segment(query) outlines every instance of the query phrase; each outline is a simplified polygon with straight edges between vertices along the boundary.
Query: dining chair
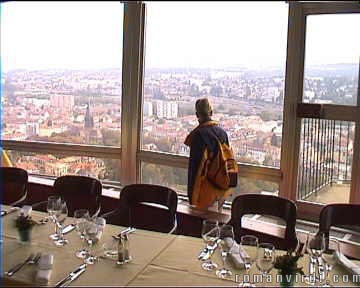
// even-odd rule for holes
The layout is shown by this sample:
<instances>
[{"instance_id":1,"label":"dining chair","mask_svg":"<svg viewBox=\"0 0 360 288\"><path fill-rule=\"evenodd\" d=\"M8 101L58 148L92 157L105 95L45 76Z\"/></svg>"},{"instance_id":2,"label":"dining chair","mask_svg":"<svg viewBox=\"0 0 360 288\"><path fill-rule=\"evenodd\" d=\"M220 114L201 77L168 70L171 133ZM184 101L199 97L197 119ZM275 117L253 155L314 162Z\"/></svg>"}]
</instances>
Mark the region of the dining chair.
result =
<instances>
[{"instance_id":1,"label":"dining chair","mask_svg":"<svg viewBox=\"0 0 360 288\"><path fill-rule=\"evenodd\" d=\"M331 226L356 226L360 229L360 204L328 204L322 208L319 218L319 233L324 233L324 236L328 238Z\"/></svg>"},{"instance_id":2,"label":"dining chair","mask_svg":"<svg viewBox=\"0 0 360 288\"><path fill-rule=\"evenodd\" d=\"M236 197L232 203L231 217L229 224L233 225L235 238L239 244L241 236L246 235L254 235L258 237L260 242L272 242L277 249L295 249L299 243L297 239L295 230L297 210L295 203L292 201L284 198L271 195L255 194L244 194ZM242 227L242 217L247 214L255 214L273 216L277 218L283 219L286 223L284 237L280 237L280 236L253 230ZM265 222L261 225L267 225Z\"/></svg>"},{"instance_id":3,"label":"dining chair","mask_svg":"<svg viewBox=\"0 0 360 288\"><path fill-rule=\"evenodd\" d=\"M54 185L54 191L55 195L59 195L66 201L69 213L69 216L73 216L74 211L80 209L85 209L89 210L90 215L94 216L99 214L101 207L102 184L99 180L91 177L86 176L72 175L67 175L56 178Z\"/></svg>"},{"instance_id":4,"label":"dining chair","mask_svg":"<svg viewBox=\"0 0 360 288\"><path fill-rule=\"evenodd\" d=\"M4 204L12 206L22 203L26 199L27 195L28 187L28 174L26 170L20 168L12 167L0 167L0 176L1 182L0 187L1 191L0 196L1 194L1 204Z\"/></svg>"},{"instance_id":5,"label":"dining chair","mask_svg":"<svg viewBox=\"0 0 360 288\"><path fill-rule=\"evenodd\" d=\"M170 188L163 186L148 184L132 184L124 187L120 194L119 204L118 208L100 216L106 217L108 223L125 226L131 226L136 228L161 232L166 233L175 233L177 226L176 214L178 199L176 192Z\"/></svg>"}]
</instances>

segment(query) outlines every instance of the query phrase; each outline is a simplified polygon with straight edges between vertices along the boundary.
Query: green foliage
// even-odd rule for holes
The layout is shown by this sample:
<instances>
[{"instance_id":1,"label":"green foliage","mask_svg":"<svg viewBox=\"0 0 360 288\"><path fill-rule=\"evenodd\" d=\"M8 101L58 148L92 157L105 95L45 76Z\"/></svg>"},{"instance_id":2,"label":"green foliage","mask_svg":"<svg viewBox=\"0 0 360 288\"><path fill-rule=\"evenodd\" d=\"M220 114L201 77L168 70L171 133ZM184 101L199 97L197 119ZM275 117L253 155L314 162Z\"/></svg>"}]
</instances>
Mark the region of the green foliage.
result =
<instances>
[{"instance_id":1,"label":"green foliage","mask_svg":"<svg viewBox=\"0 0 360 288\"><path fill-rule=\"evenodd\" d=\"M21 215L17 217L15 221L15 225L18 230L26 230L32 228L36 223L31 218L31 216L27 216Z\"/></svg>"},{"instance_id":2,"label":"green foliage","mask_svg":"<svg viewBox=\"0 0 360 288\"><path fill-rule=\"evenodd\" d=\"M302 269L302 267L298 267L298 263L297 262L302 255L301 255L300 251L299 251L295 253L292 251L286 251L288 252L284 255L278 256L276 258L274 267L279 270L280 270L281 274L292 275L290 274L295 274L300 273L298 274L304 275L304 273Z\"/></svg>"}]
</instances>

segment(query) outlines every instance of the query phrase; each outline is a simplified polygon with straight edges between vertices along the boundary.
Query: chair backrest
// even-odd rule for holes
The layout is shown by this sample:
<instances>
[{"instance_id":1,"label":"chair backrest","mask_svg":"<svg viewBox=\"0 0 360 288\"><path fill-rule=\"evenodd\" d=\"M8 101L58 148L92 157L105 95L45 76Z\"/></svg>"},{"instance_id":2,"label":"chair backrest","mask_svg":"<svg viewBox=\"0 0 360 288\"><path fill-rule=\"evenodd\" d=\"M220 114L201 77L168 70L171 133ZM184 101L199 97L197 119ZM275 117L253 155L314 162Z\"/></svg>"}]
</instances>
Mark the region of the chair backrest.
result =
<instances>
[{"instance_id":1,"label":"chair backrest","mask_svg":"<svg viewBox=\"0 0 360 288\"><path fill-rule=\"evenodd\" d=\"M102 185L100 181L94 178L85 176L69 175L65 175L57 178L54 183L54 190L56 195L60 195L66 202L68 207L69 216L73 216L74 211L78 209L88 209L91 215L99 213L101 205L99 204L101 203Z\"/></svg>"},{"instance_id":2,"label":"chair backrest","mask_svg":"<svg viewBox=\"0 0 360 288\"><path fill-rule=\"evenodd\" d=\"M20 168L12 167L0 167L0 171L1 187L0 186L1 194L1 203L8 205L15 205L20 203L26 199L28 188L28 174L26 170Z\"/></svg>"},{"instance_id":3,"label":"chair backrest","mask_svg":"<svg viewBox=\"0 0 360 288\"><path fill-rule=\"evenodd\" d=\"M127 218L128 225L139 228L167 233L171 232L176 224L176 214L178 198L176 192L170 188L162 186L149 184L132 184L124 187L120 194L120 210L124 212L124 214ZM149 203L158 205L153 206L146 205Z\"/></svg>"},{"instance_id":4,"label":"chair backrest","mask_svg":"<svg viewBox=\"0 0 360 288\"><path fill-rule=\"evenodd\" d=\"M329 236L330 227L339 225L360 226L360 204L329 204L322 208L320 213L319 222L319 232L323 233L327 236Z\"/></svg>"},{"instance_id":5,"label":"chair backrest","mask_svg":"<svg viewBox=\"0 0 360 288\"><path fill-rule=\"evenodd\" d=\"M285 220L286 224L284 239L288 242L291 247L297 244L295 228L297 209L295 203L290 200L272 195L252 194L244 194L238 196L233 200L232 205L231 218L230 223L233 224L236 241L240 242L240 237L244 235L244 234L241 222L243 215L248 214L255 214L275 216L284 220Z\"/></svg>"}]
</instances>

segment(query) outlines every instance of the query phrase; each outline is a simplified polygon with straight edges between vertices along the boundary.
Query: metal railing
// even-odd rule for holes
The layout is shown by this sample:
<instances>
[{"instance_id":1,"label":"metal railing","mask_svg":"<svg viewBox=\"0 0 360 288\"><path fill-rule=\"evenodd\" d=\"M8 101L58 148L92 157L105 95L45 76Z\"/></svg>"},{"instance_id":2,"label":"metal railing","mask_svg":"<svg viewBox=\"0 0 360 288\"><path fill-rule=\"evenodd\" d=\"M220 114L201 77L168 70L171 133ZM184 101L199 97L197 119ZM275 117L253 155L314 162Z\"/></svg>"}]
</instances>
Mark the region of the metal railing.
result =
<instances>
[{"instance_id":1,"label":"metal railing","mask_svg":"<svg viewBox=\"0 0 360 288\"><path fill-rule=\"evenodd\" d=\"M299 161L298 194L298 199L304 200L314 194L317 196L319 192L326 187L335 183L341 183L343 184L351 182L351 170L353 143L352 130L353 126L351 122L308 118L303 118L301 136L300 156Z\"/></svg>"}]
</instances>

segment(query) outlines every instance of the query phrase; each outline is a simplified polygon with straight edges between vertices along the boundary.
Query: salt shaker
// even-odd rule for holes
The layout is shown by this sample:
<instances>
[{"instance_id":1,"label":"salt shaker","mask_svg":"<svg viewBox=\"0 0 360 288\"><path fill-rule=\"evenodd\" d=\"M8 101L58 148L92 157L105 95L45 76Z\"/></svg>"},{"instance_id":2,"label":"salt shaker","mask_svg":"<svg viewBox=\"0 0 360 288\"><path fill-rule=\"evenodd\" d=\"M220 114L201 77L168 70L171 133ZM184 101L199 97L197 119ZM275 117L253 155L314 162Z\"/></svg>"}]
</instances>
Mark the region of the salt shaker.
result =
<instances>
[{"instance_id":1,"label":"salt shaker","mask_svg":"<svg viewBox=\"0 0 360 288\"><path fill-rule=\"evenodd\" d=\"M116 264L121 265L125 264L125 263L129 262L129 246L128 235L126 234L122 235L121 235L118 241L118 259L116 263Z\"/></svg>"}]
</instances>

